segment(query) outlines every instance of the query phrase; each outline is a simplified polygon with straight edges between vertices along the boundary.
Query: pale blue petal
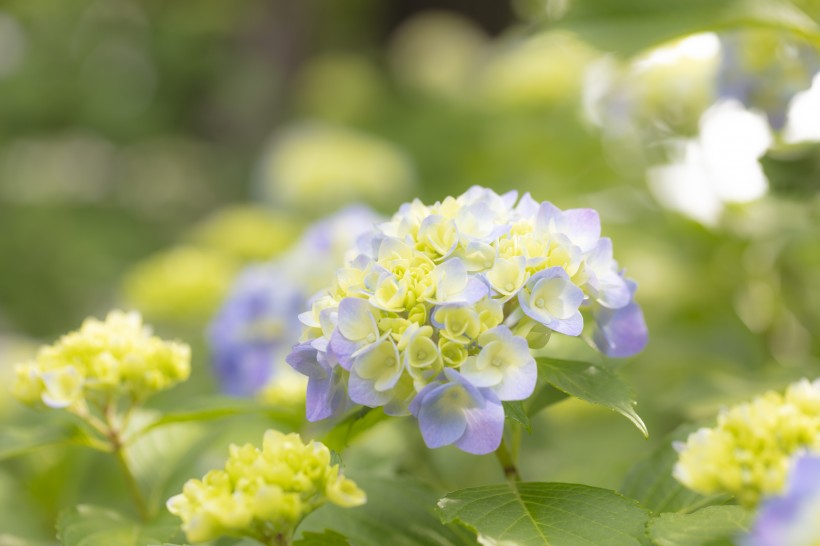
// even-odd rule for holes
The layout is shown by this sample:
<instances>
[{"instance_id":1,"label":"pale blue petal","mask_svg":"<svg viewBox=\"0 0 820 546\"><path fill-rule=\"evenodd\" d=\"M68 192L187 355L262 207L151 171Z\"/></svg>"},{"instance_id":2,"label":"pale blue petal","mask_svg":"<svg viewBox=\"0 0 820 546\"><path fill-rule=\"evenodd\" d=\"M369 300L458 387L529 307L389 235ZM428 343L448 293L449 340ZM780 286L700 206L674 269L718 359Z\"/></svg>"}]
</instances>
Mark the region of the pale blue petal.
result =
<instances>
[{"instance_id":1,"label":"pale blue petal","mask_svg":"<svg viewBox=\"0 0 820 546\"><path fill-rule=\"evenodd\" d=\"M379 392L375 390L373 382L362 378L357 375L354 370L350 374L348 382L348 393L352 401L359 404L370 407L376 407L385 405L392 397L391 392Z\"/></svg>"},{"instance_id":2,"label":"pale blue petal","mask_svg":"<svg viewBox=\"0 0 820 546\"><path fill-rule=\"evenodd\" d=\"M338 316L338 331L347 339L353 341L358 341L364 339L370 334L374 332L375 325L370 305L366 300L358 298L345 298L339 303Z\"/></svg>"},{"instance_id":3,"label":"pale blue petal","mask_svg":"<svg viewBox=\"0 0 820 546\"><path fill-rule=\"evenodd\" d=\"M596 327L593 333L593 341L596 347L604 354L611 357L628 357L636 354L643 350L648 341L648 331L641 308L633 301L628 305L619 309L600 308L594 315ZM631 292L635 291L636 285L633 281L627 281Z\"/></svg>"},{"instance_id":4,"label":"pale blue petal","mask_svg":"<svg viewBox=\"0 0 820 546\"><path fill-rule=\"evenodd\" d=\"M328 370L318 362L318 351L309 344L311 343L307 342L295 346L286 358L286 362L296 371L310 378L322 379L328 377Z\"/></svg>"},{"instance_id":5,"label":"pale blue petal","mask_svg":"<svg viewBox=\"0 0 820 546\"><path fill-rule=\"evenodd\" d=\"M519 367L509 367L502 383L492 390L494 391L500 400L506 401L523 400L529 397L533 393L537 380L537 367L535 359L530 355L528 355L527 363ZM526 341L521 340L526 346Z\"/></svg>"},{"instance_id":6,"label":"pale blue petal","mask_svg":"<svg viewBox=\"0 0 820 546\"><path fill-rule=\"evenodd\" d=\"M352 364L352 356L359 346L358 344L347 339L336 329L331 336L328 346L329 352L335 356L342 367L349 371Z\"/></svg>"},{"instance_id":7,"label":"pale blue petal","mask_svg":"<svg viewBox=\"0 0 820 546\"><path fill-rule=\"evenodd\" d=\"M577 245L584 251L588 250L594 247L600 237L601 231L601 227L600 218L598 212L593 209L570 209L563 212L563 230L573 243Z\"/></svg>"},{"instance_id":8,"label":"pale blue petal","mask_svg":"<svg viewBox=\"0 0 820 546\"><path fill-rule=\"evenodd\" d=\"M550 324L546 324L550 329L563 334L571 336L579 336L583 329L583 318L580 312L576 311L574 315L567 319L554 319Z\"/></svg>"},{"instance_id":9,"label":"pale blue petal","mask_svg":"<svg viewBox=\"0 0 820 546\"><path fill-rule=\"evenodd\" d=\"M443 403L443 398L454 385L449 383L437 387L426 394L422 401L418 414L419 424L423 439L428 447L435 448L454 443L463 435L467 426L467 421L463 409L450 407Z\"/></svg>"},{"instance_id":10,"label":"pale blue petal","mask_svg":"<svg viewBox=\"0 0 820 546\"><path fill-rule=\"evenodd\" d=\"M802 536L816 538L812 533L816 533L817 523L810 515L820 513L820 457L812 455L804 455L797 460L791 474L787 488L783 496L770 498L762 503L750 533L738 542L743 546L795 546L799 543L792 541L786 541L786 537ZM810 543L800 540L799 545ZM801 527L809 524L809 528Z\"/></svg>"},{"instance_id":11,"label":"pale blue petal","mask_svg":"<svg viewBox=\"0 0 820 546\"><path fill-rule=\"evenodd\" d=\"M502 404L492 391L488 389L481 389L481 394L485 400L484 407L465 410L464 414L466 425L464 433L456 443L457 447L466 452L478 455L490 453L498 449L503 435L505 415Z\"/></svg>"},{"instance_id":12,"label":"pale blue petal","mask_svg":"<svg viewBox=\"0 0 820 546\"><path fill-rule=\"evenodd\" d=\"M470 277L466 286L462 293L459 295L458 300L463 303L472 304L476 303L488 295L489 289L487 285L478 277Z\"/></svg>"}]
</instances>

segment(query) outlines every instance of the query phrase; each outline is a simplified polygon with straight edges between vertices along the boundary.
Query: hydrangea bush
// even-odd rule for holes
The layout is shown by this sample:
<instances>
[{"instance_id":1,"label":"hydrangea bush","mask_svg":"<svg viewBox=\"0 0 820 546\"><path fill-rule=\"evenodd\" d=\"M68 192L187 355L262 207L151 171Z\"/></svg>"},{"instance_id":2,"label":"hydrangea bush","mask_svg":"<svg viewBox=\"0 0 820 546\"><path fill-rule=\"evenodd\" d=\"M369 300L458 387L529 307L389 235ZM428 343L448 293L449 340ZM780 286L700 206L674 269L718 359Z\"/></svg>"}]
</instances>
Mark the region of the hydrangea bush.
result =
<instances>
[{"instance_id":1,"label":"hydrangea bush","mask_svg":"<svg viewBox=\"0 0 820 546\"><path fill-rule=\"evenodd\" d=\"M606 355L624 357L640 352L648 337L641 309L634 301L635 283L626 278L613 258L611 239L601 236L600 218L594 209L561 210L549 202L538 203L527 193L519 200L516 192L499 195L487 188L474 187L462 195L427 206L417 200L404 205L390 221L378 225L358 240L358 254L336 273L332 287L317 294L300 318L304 326L303 340L287 358L292 367L308 377L307 418L314 421L341 414L352 404L383 408L388 415L414 415L429 448L452 444L472 454L496 451L502 439L505 414L501 402L526 400L536 387L538 373L533 351L543 349L552 334L581 336L586 322L594 346Z\"/></svg>"},{"instance_id":2,"label":"hydrangea bush","mask_svg":"<svg viewBox=\"0 0 820 546\"><path fill-rule=\"evenodd\" d=\"M364 207L348 209L311 227L297 245L276 260L247 268L207 330L215 374L224 393L246 397L277 388L280 396L252 400L218 397L194 400L172 394L152 408L150 398L187 380L192 371L190 347L154 336L136 312L113 311L103 320L91 319L17 367L13 392L19 401L73 419L61 442L89 447L114 456L134 505L132 516L87 504L65 511L57 521L58 538L65 546L205 543L222 546L342 546L382 544L465 546L480 544L572 546L670 545L813 546L818 538L820 427L820 380L805 380L721 411L716 424L661 443L659 450L635 465L618 491L577 484L522 481L517 462L521 432L534 426L531 416L570 395L620 412L646 432L628 387L603 357L629 357L641 351L649 340L642 311L635 299L636 285L614 261L611 240L602 236L599 215L592 209L562 210L550 203L478 187L428 206L413 200L386 222ZM403 440L421 450L449 446L475 456L495 452L501 470L480 486L446 492L408 476L363 475L362 468L376 468L379 449L345 475L345 461L363 454L344 449L385 416L414 416L422 436ZM602 358L589 363L552 358L552 335L584 339ZM305 403L305 417L295 417L284 390L297 393ZM6 433L0 455L22 449L19 438ZM264 423L262 447L247 441L249 431ZM53 430L36 441L54 446ZM228 461L215 456L228 444Z\"/></svg>"}]
</instances>

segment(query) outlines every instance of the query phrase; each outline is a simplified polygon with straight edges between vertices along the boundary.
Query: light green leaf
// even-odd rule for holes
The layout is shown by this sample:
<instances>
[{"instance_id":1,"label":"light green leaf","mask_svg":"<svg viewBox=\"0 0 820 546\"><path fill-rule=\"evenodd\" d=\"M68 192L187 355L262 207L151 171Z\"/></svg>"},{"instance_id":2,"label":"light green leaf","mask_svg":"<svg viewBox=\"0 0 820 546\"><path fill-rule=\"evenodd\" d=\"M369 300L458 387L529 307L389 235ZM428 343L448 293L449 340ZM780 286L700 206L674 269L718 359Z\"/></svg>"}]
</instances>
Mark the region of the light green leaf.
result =
<instances>
[{"instance_id":1,"label":"light green leaf","mask_svg":"<svg viewBox=\"0 0 820 546\"><path fill-rule=\"evenodd\" d=\"M326 530L322 533L308 532L304 533L302 538L295 541L293 546L351 546L350 543L345 536L332 530Z\"/></svg>"},{"instance_id":2,"label":"light green leaf","mask_svg":"<svg viewBox=\"0 0 820 546\"><path fill-rule=\"evenodd\" d=\"M147 544L163 543L172 538L180 531L179 521L168 518L148 524L137 523L114 511L103 508L86 505L80 505L61 514L57 522L57 537L64 546L143 546Z\"/></svg>"},{"instance_id":3,"label":"light green leaf","mask_svg":"<svg viewBox=\"0 0 820 546\"><path fill-rule=\"evenodd\" d=\"M167 489L168 483L180 468L189 468L196 455L205 448L202 444L213 436L202 423L190 422L174 424L151 430L126 447L126 457L147 501L149 513L156 514L164 511L164 503L170 495Z\"/></svg>"},{"instance_id":4,"label":"light green leaf","mask_svg":"<svg viewBox=\"0 0 820 546\"><path fill-rule=\"evenodd\" d=\"M514 544L518 546L587 546L594 545L621 546L637 546L645 542L645 527L650 515L634 501L612 491L576 484L546 483L522 483L518 482L460 490L449 494L438 502L442 522L457 522L473 530L484 544Z\"/></svg>"},{"instance_id":5,"label":"light green leaf","mask_svg":"<svg viewBox=\"0 0 820 546\"><path fill-rule=\"evenodd\" d=\"M381 408L374 408L363 407L348 415L333 427L321 441L331 449L341 453L356 437L370 429L388 417Z\"/></svg>"},{"instance_id":6,"label":"light green leaf","mask_svg":"<svg viewBox=\"0 0 820 546\"><path fill-rule=\"evenodd\" d=\"M567 14L558 22L558 26L572 30L594 45L604 50L627 55L631 55L673 39L701 32L740 28L768 28L788 31L795 35L816 43L820 37L820 29L815 21L790 2L783 0L623 0L616 2L605 0L574 0Z\"/></svg>"},{"instance_id":7,"label":"light green leaf","mask_svg":"<svg viewBox=\"0 0 820 546\"><path fill-rule=\"evenodd\" d=\"M533 432L529 418L522 402L518 401L509 402L505 401L503 405L506 418L507 418L520 424L529 432Z\"/></svg>"},{"instance_id":8,"label":"light green leaf","mask_svg":"<svg viewBox=\"0 0 820 546\"><path fill-rule=\"evenodd\" d=\"M50 542L42 541L37 541L19 537L3 533L4 534L0 534L0 546L52 546L56 543L49 541Z\"/></svg>"},{"instance_id":9,"label":"light green leaf","mask_svg":"<svg viewBox=\"0 0 820 546\"><path fill-rule=\"evenodd\" d=\"M709 546L717 544L731 544L734 537L748 531L753 515L739 506L709 506L691 514L678 514L670 513L662 514L650 521L647 527L647 531L654 544L658 546Z\"/></svg>"},{"instance_id":10,"label":"light green leaf","mask_svg":"<svg viewBox=\"0 0 820 546\"><path fill-rule=\"evenodd\" d=\"M210 421L245 414L264 414L269 416L272 420L295 426L303 419L303 410L294 409L268 405L251 400L244 400L225 397L214 396L188 402L185 407L166 412L133 434L129 440L136 438L156 428L178 423Z\"/></svg>"},{"instance_id":11,"label":"light green leaf","mask_svg":"<svg viewBox=\"0 0 820 546\"><path fill-rule=\"evenodd\" d=\"M434 509L440 494L418 481L407 478L366 478L353 475L352 477L360 488L367 493L367 504L354 508L343 508L333 505L327 505L308 516L298 530L302 533L314 532L320 533L329 528L345 536L353 546L476 546L475 537L468 530L455 526L443 525L435 515Z\"/></svg>"},{"instance_id":12,"label":"light green leaf","mask_svg":"<svg viewBox=\"0 0 820 546\"><path fill-rule=\"evenodd\" d=\"M623 484L619 489L622 494L638 500L643 506L657 513L666 512L688 513L708 505L724 503L732 497L724 494L704 496L685 487L673 477L672 473L679 456L673 446L673 442L683 440L698 427L691 425L684 425L668 436L657 449L644 459L636 463L630 470Z\"/></svg>"},{"instance_id":13,"label":"light green leaf","mask_svg":"<svg viewBox=\"0 0 820 546\"><path fill-rule=\"evenodd\" d=\"M0 460L22 455L42 447L81 442L84 436L81 430L76 426L66 424L35 427L3 427L0 431Z\"/></svg>"},{"instance_id":14,"label":"light green leaf","mask_svg":"<svg viewBox=\"0 0 820 546\"><path fill-rule=\"evenodd\" d=\"M625 384L621 378L608 368L602 365L592 363L546 358L536 358L540 376L557 389L582 400L607 407L621 414L631 421L648 438L648 431L644 423L633 407L636 403L630 388Z\"/></svg>"}]
</instances>

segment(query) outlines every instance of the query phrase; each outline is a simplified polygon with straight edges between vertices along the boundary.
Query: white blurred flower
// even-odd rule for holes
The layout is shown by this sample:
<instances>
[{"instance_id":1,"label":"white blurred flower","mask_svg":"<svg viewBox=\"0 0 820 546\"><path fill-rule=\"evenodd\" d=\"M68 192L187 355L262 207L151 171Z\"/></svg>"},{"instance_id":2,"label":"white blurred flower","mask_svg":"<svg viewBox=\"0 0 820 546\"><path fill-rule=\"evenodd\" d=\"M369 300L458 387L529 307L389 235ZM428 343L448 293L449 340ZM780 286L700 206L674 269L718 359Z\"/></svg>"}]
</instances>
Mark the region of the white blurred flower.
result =
<instances>
[{"instance_id":1,"label":"white blurred flower","mask_svg":"<svg viewBox=\"0 0 820 546\"><path fill-rule=\"evenodd\" d=\"M648 175L651 190L661 203L671 209L679 211L706 225L713 225L718 221L725 204L750 202L764 195L768 187L768 182L758 161L773 142L771 131L764 115L757 112L746 110L738 101L728 101L715 104L701 116L699 138L690 140L676 140L672 142L674 163L649 168Z\"/></svg>"}]
</instances>

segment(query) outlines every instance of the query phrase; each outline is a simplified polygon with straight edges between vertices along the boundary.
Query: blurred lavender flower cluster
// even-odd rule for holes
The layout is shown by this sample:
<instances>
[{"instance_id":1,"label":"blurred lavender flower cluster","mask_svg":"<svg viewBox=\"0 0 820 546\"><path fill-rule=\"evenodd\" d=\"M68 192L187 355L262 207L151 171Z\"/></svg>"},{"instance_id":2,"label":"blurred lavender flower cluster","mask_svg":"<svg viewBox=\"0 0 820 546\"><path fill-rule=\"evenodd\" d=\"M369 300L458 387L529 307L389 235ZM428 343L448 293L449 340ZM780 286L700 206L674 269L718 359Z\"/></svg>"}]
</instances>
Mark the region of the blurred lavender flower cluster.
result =
<instances>
[{"instance_id":1,"label":"blurred lavender flower cluster","mask_svg":"<svg viewBox=\"0 0 820 546\"><path fill-rule=\"evenodd\" d=\"M236 279L228 296L209 326L207 335L212 354L214 369L223 392L236 396L251 396L264 391L274 400L304 398L304 378L285 365L285 357L298 339L302 328L297 318L307 301L345 260L345 252L355 245L356 238L382 219L374 212L363 205L353 205L309 227L300 240L286 253L273 261L249 266Z\"/></svg>"},{"instance_id":2,"label":"blurred lavender flower cluster","mask_svg":"<svg viewBox=\"0 0 820 546\"><path fill-rule=\"evenodd\" d=\"M612 240L600 236L600 218L594 209L561 210L548 202L539 203L526 193L519 201L517 191L499 195L487 188L473 187L461 196L427 206L417 200L403 205L395 216L358 239L357 254L336 272L332 287L315 295L300 319L304 327L302 341L287 358L293 368L308 377L307 416L311 422L339 414L352 403L383 408L388 415L416 415L424 440L430 448L453 444L467 452L479 454L496 450L503 434L504 410L501 402L523 400L533 394L538 374L532 351L544 347L553 332L578 337L585 326L584 314L593 321L592 338L597 349L610 356L629 356L641 351L648 337L641 310L633 300L635 284L624 277L612 255Z\"/></svg>"},{"instance_id":3,"label":"blurred lavender flower cluster","mask_svg":"<svg viewBox=\"0 0 820 546\"><path fill-rule=\"evenodd\" d=\"M771 497L763 503L750 533L740 541L741 546L814 546L820 536L820 456L806 454L796 459L785 491L781 496Z\"/></svg>"}]
</instances>

